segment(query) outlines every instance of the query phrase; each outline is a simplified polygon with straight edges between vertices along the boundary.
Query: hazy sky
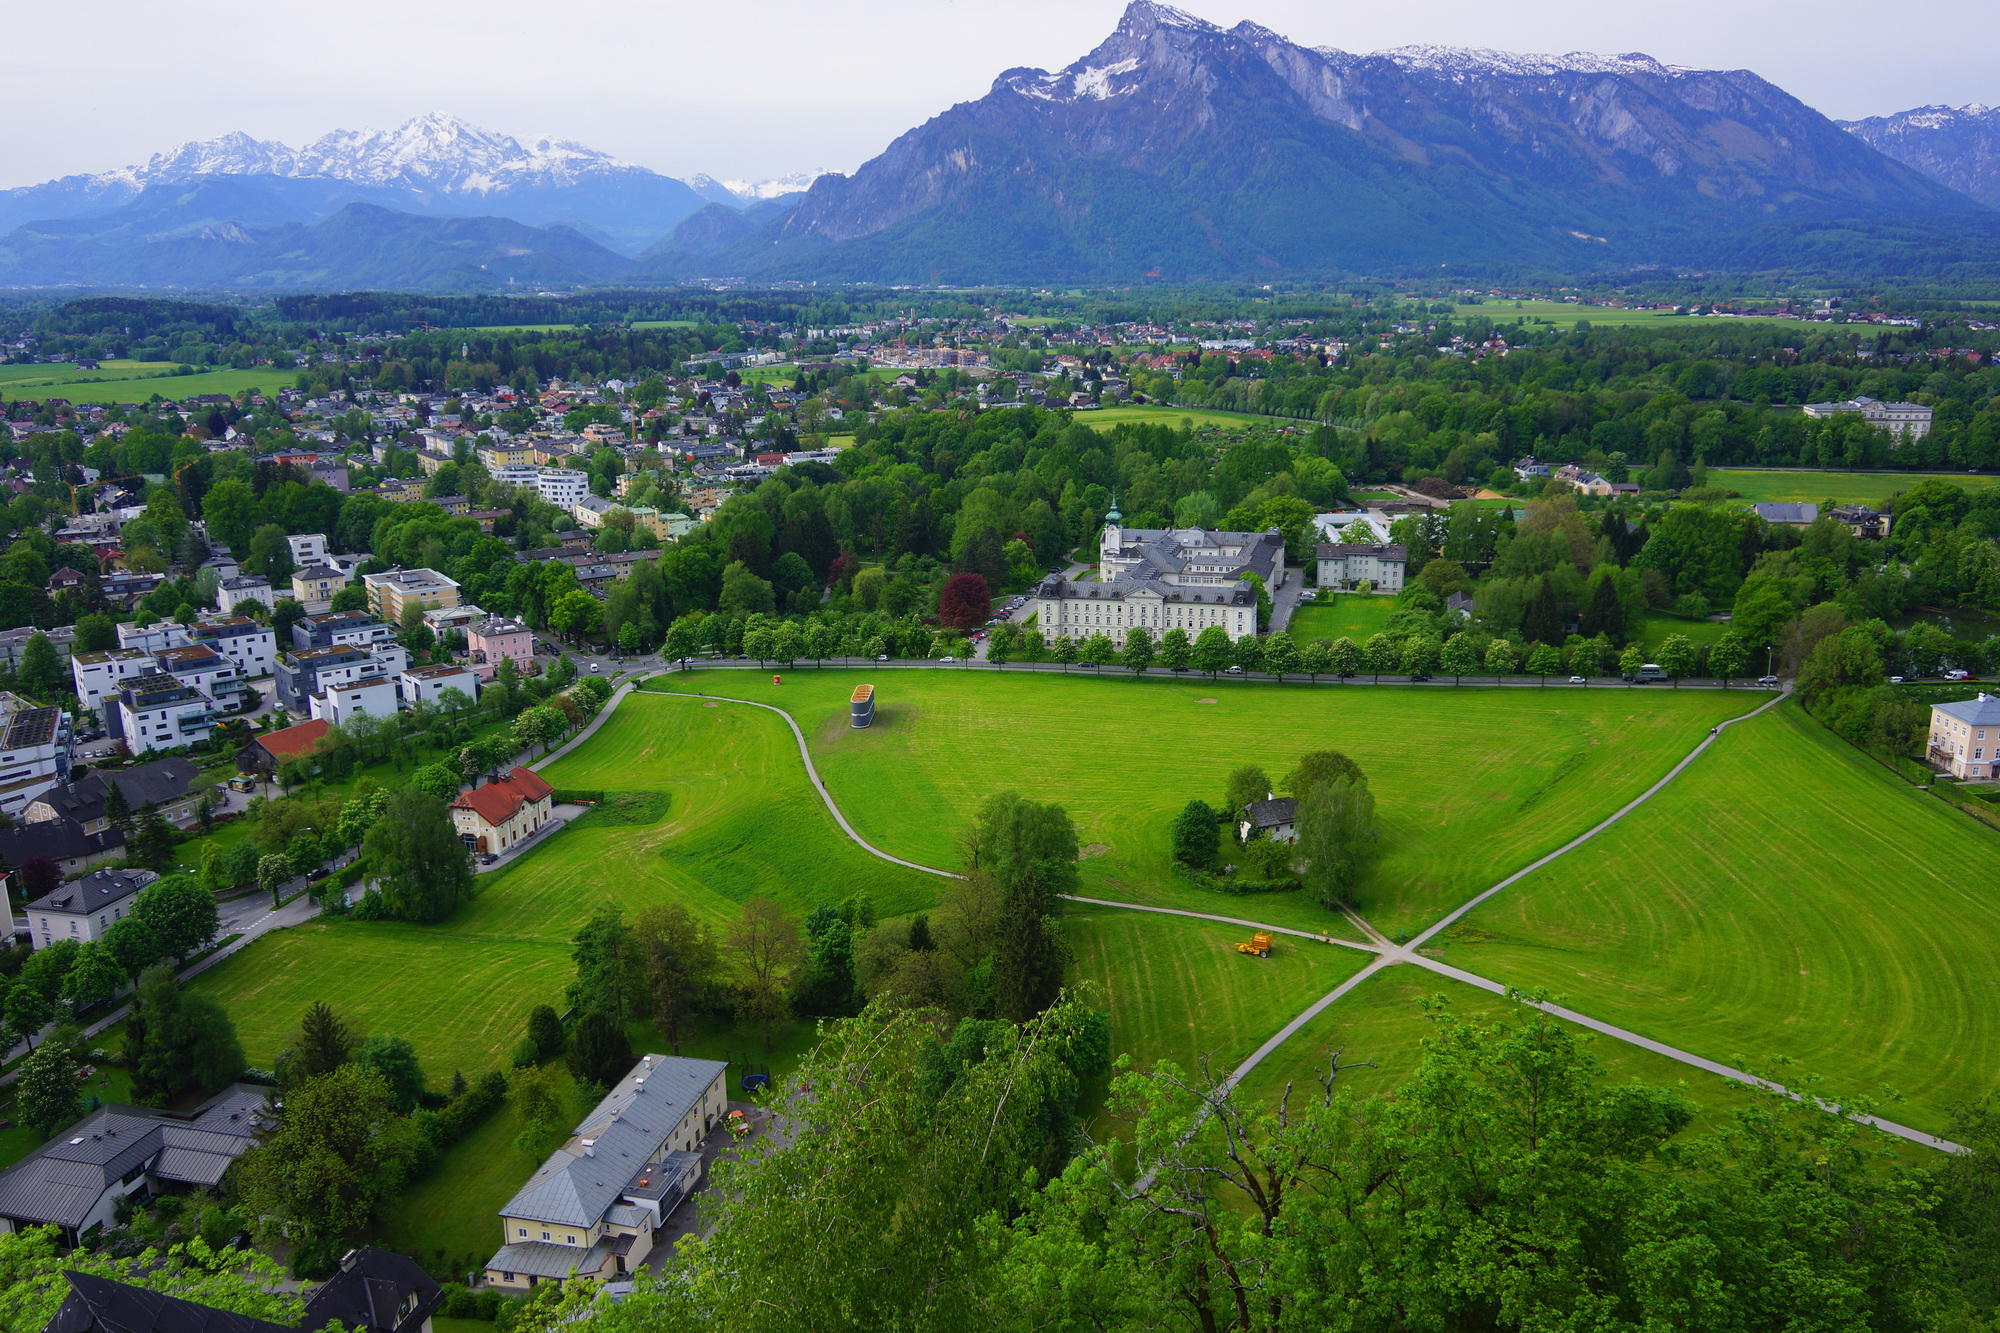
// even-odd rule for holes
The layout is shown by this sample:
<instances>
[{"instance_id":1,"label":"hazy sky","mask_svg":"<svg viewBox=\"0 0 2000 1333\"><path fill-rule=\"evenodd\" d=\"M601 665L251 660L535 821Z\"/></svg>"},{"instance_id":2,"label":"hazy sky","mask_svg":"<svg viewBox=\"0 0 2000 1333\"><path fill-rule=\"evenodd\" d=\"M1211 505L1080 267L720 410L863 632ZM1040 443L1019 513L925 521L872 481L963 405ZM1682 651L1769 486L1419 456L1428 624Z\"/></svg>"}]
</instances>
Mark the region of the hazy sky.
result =
<instances>
[{"instance_id":1,"label":"hazy sky","mask_svg":"<svg viewBox=\"0 0 2000 1333\"><path fill-rule=\"evenodd\" d=\"M333 128L383 127L435 110L522 138L543 133L574 139L669 174L758 179L819 166L848 170L945 105L982 96L998 71L1019 65L1058 69L1090 50L1115 24L1124 0L703 0L394 0L352 0L336 5L240 0L7 0L0 78L0 187L137 162L178 142L236 130L297 145ZM1418 42L1539 52L1640 50L1674 64L1754 69L1830 115L1847 119L1930 103L2000 102L2000 65L1992 60L1992 0L1934 0L1918 5L1884 5L1871 0L1420 0L1391 5L1298 0L1189 0L1180 7L1227 26L1247 17L1302 43L1362 51Z\"/></svg>"}]
</instances>

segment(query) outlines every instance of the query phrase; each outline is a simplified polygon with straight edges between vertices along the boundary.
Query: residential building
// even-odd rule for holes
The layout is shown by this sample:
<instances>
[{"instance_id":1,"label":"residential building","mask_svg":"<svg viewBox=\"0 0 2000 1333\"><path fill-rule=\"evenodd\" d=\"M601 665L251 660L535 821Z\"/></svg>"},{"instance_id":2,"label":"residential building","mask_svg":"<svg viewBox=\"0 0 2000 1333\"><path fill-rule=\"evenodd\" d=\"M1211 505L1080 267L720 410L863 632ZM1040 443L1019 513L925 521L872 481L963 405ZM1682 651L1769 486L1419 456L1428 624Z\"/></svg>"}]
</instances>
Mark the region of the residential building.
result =
<instances>
[{"instance_id":1,"label":"residential building","mask_svg":"<svg viewBox=\"0 0 2000 1333\"><path fill-rule=\"evenodd\" d=\"M137 650L150 653L189 642L187 628L165 619L153 622L120 623L116 628L119 650Z\"/></svg>"},{"instance_id":2,"label":"residential building","mask_svg":"<svg viewBox=\"0 0 2000 1333\"><path fill-rule=\"evenodd\" d=\"M459 600L459 584L434 570L419 568L415 569L395 569L383 573L364 575L363 582L367 589L370 611L392 624L399 624L404 606L417 605L427 608L456 606Z\"/></svg>"},{"instance_id":3,"label":"residential building","mask_svg":"<svg viewBox=\"0 0 2000 1333\"><path fill-rule=\"evenodd\" d=\"M74 691L80 708L100 713L105 704L127 680L153 670L152 653L139 649L119 649L75 654L71 660Z\"/></svg>"},{"instance_id":4,"label":"residential building","mask_svg":"<svg viewBox=\"0 0 2000 1333\"><path fill-rule=\"evenodd\" d=\"M27 804L21 816L22 828L69 822L85 835L114 833L105 810L109 791L115 783L130 811L137 812L150 803L169 822L184 828L194 823L202 788L198 788L199 770L188 758L169 757L119 770L95 770L74 781L52 787Z\"/></svg>"},{"instance_id":5,"label":"residential building","mask_svg":"<svg viewBox=\"0 0 2000 1333\"><path fill-rule=\"evenodd\" d=\"M238 771L245 774L256 773L267 778L274 776L282 763L306 757L331 732L330 724L326 720L312 719L254 737L236 756Z\"/></svg>"},{"instance_id":6,"label":"residential building","mask_svg":"<svg viewBox=\"0 0 2000 1333\"><path fill-rule=\"evenodd\" d=\"M239 576L234 578L224 579L218 583L216 605L220 611L231 612L244 601L254 601L265 607L267 613L275 609L277 598L269 581L260 576Z\"/></svg>"},{"instance_id":7,"label":"residential building","mask_svg":"<svg viewBox=\"0 0 2000 1333\"><path fill-rule=\"evenodd\" d=\"M1284 546L1278 529L1259 533L1209 532L1198 529L1125 529L1116 507L1108 514L1099 549L1099 579L1076 583L1053 575L1033 590L1039 626L1046 637L1082 638L1102 632L1120 643L1130 627L1144 627L1156 638L1177 627L1194 637L1213 624L1222 628L1232 640L1257 634L1257 591L1249 576L1256 575L1268 590L1276 590L1284 580Z\"/></svg>"},{"instance_id":8,"label":"residential building","mask_svg":"<svg viewBox=\"0 0 2000 1333\"><path fill-rule=\"evenodd\" d=\"M1616 486L1600 475L1573 464L1566 464L1556 470L1554 475L1582 494L1599 497L1608 497L1618 492Z\"/></svg>"},{"instance_id":9,"label":"residential building","mask_svg":"<svg viewBox=\"0 0 2000 1333\"><path fill-rule=\"evenodd\" d=\"M1829 517L1846 526L1855 536L1866 539L1879 539L1887 536L1892 526L1893 516L1888 513L1879 513L1865 506L1858 505L1836 508L1829 511Z\"/></svg>"},{"instance_id":10,"label":"residential building","mask_svg":"<svg viewBox=\"0 0 2000 1333\"><path fill-rule=\"evenodd\" d=\"M367 612L351 611L307 616L294 623L291 629L291 647L298 650L330 647L340 645L374 648L395 643L399 627L379 620Z\"/></svg>"},{"instance_id":11,"label":"residential building","mask_svg":"<svg viewBox=\"0 0 2000 1333\"><path fill-rule=\"evenodd\" d=\"M1362 524L1369 535L1362 544L1389 544L1392 516L1380 509L1334 511L1317 515L1313 520L1318 541L1335 543L1352 542L1359 533L1352 532L1356 523Z\"/></svg>"},{"instance_id":12,"label":"residential building","mask_svg":"<svg viewBox=\"0 0 2000 1333\"><path fill-rule=\"evenodd\" d=\"M31 626L0 632L0 668L10 673L18 671L28 642L35 634L43 634L47 636L59 659L67 662L72 655L76 632L74 625L41 630Z\"/></svg>"},{"instance_id":13,"label":"residential building","mask_svg":"<svg viewBox=\"0 0 2000 1333\"><path fill-rule=\"evenodd\" d=\"M466 627L468 655L475 664L495 669L502 658L510 658L520 667L527 667L533 659L532 633L523 621L511 618L495 616L475 623Z\"/></svg>"},{"instance_id":14,"label":"residential building","mask_svg":"<svg viewBox=\"0 0 2000 1333\"><path fill-rule=\"evenodd\" d=\"M1899 444L1921 439L1928 434L1933 423L1933 411L1930 407L1908 402L1883 402L1864 395L1850 400L1805 404L1802 410L1806 418L1829 419L1844 415L1858 414L1871 425L1890 433Z\"/></svg>"},{"instance_id":15,"label":"residential building","mask_svg":"<svg viewBox=\"0 0 2000 1333\"><path fill-rule=\"evenodd\" d=\"M491 474L502 468L525 465L532 463L534 448L530 442L524 440L499 443L479 447L476 451L476 456L480 464Z\"/></svg>"},{"instance_id":16,"label":"residential building","mask_svg":"<svg viewBox=\"0 0 2000 1333\"><path fill-rule=\"evenodd\" d=\"M125 1196L215 1187L234 1160L254 1146L258 1135L274 1125L266 1106L267 1088L235 1083L189 1114L114 1104L98 1108L0 1174L0 1232L12 1233L33 1226L56 1226L65 1245L74 1246L93 1225L112 1226L116 1201ZM186 1324L146 1322L129 1325L122 1331L186 1329ZM241 1324L229 1324L216 1333L241 1333ZM69 1274L73 1287L82 1275Z\"/></svg>"},{"instance_id":17,"label":"residential building","mask_svg":"<svg viewBox=\"0 0 2000 1333\"><path fill-rule=\"evenodd\" d=\"M574 469L549 467L539 470L535 484L545 501L558 508L569 509L589 493L588 473Z\"/></svg>"},{"instance_id":18,"label":"residential building","mask_svg":"<svg viewBox=\"0 0 2000 1333\"><path fill-rule=\"evenodd\" d=\"M310 696L308 701L310 714L313 718L326 721L335 726L345 726L359 716L390 717L399 711L401 701L394 681L369 679L327 685L323 691Z\"/></svg>"},{"instance_id":19,"label":"residential building","mask_svg":"<svg viewBox=\"0 0 2000 1333\"><path fill-rule=\"evenodd\" d=\"M486 1280L500 1289L527 1289L545 1282L617 1279L643 1261L672 1211L703 1181L702 1141L727 1115L726 1063L648 1054L608 1093L500 1211L504 1243L486 1263Z\"/></svg>"},{"instance_id":20,"label":"residential building","mask_svg":"<svg viewBox=\"0 0 2000 1333\"><path fill-rule=\"evenodd\" d=\"M121 738L134 756L160 749L172 749L206 740L214 729L218 713L213 700L202 691L161 670L131 678L106 704L106 720L113 734Z\"/></svg>"},{"instance_id":21,"label":"residential building","mask_svg":"<svg viewBox=\"0 0 2000 1333\"><path fill-rule=\"evenodd\" d=\"M1291 843L1297 841L1296 820L1296 799L1291 797L1279 797L1267 792L1267 799L1249 803L1243 807L1239 821L1239 837L1246 841L1258 835L1267 836L1276 841Z\"/></svg>"},{"instance_id":22,"label":"residential building","mask_svg":"<svg viewBox=\"0 0 2000 1333\"><path fill-rule=\"evenodd\" d=\"M441 1287L411 1257L371 1246L348 1251L341 1259L339 1269L309 1296L299 1333L314 1333L336 1323L353 1333L432 1333L432 1316L445 1301Z\"/></svg>"},{"instance_id":23,"label":"residential building","mask_svg":"<svg viewBox=\"0 0 2000 1333\"><path fill-rule=\"evenodd\" d=\"M607 516L614 510L625 508L615 502L593 495L585 495L571 507L572 515L585 530L595 531L603 529Z\"/></svg>"},{"instance_id":24,"label":"residential building","mask_svg":"<svg viewBox=\"0 0 2000 1333\"><path fill-rule=\"evenodd\" d=\"M72 737L70 716L56 707L10 709L0 716L0 813L18 818L31 802L69 778ZM17 703L10 694L5 700Z\"/></svg>"},{"instance_id":25,"label":"residential building","mask_svg":"<svg viewBox=\"0 0 2000 1333\"><path fill-rule=\"evenodd\" d=\"M1374 592L1380 594L1396 594L1404 588L1408 549L1402 545L1367 545L1330 542L1317 547L1318 583L1323 588L1351 588L1368 579Z\"/></svg>"},{"instance_id":26,"label":"residential building","mask_svg":"<svg viewBox=\"0 0 2000 1333\"><path fill-rule=\"evenodd\" d=\"M535 834L553 818L553 790L537 773L517 765L504 776L460 794L452 804L453 821L462 842L479 854L498 853Z\"/></svg>"},{"instance_id":27,"label":"residential building","mask_svg":"<svg viewBox=\"0 0 2000 1333\"><path fill-rule=\"evenodd\" d=\"M406 669L398 678L398 688L404 705L419 703L437 704L446 690L458 690L469 700L476 701L479 689L478 674L467 665L446 664L417 669Z\"/></svg>"},{"instance_id":28,"label":"residential building","mask_svg":"<svg viewBox=\"0 0 2000 1333\"><path fill-rule=\"evenodd\" d=\"M291 597L302 605L309 614L326 612L330 607L334 595L346 587L349 581L338 570L326 564L318 564L294 571L291 580Z\"/></svg>"},{"instance_id":29,"label":"residential building","mask_svg":"<svg viewBox=\"0 0 2000 1333\"><path fill-rule=\"evenodd\" d=\"M454 606L433 608L423 615L424 623L438 636L454 630L462 630L487 618L487 613L475 604L462 603Z\"/></svg>"},{"instance_id":30,"label":"residential building","mask_svg":"<svg viewBox=\"0 0 2000 1333\"><path fill-rule=\"evenodd\" d=\"M1982 691L1972 700L1932 705L1927 757L1932 765L1960 780L2000 780L2000 697Z\"/></svg>"},{"instance_id":31,"label":"residential building","mask_svg":"<svg viewBox=\"0 0 2000 1333\"><path fill-rule=\"evenodd\" d=\"M157 668L202 691L221 709L241 708L255 701L254 692L249 688L245 672L230 659L207 644L192 643L155 652L151 655Z\"/></svg>"},{"instance_id":32,"label":"residential building","mask_svg":"<svg viewBox=\"0 0 2000 1333\"><path fill-rule=\"evenodd\" d=\"M196 624L187 630L190 643L205 644L238 665L246 679L269 675L274 669L277 651L274 630L247 617L224 617Z\"/></svg>"},{"instance_id":33,"label":"residential building","mask_svg":"<svg viewBox=\"0 0 2000 1333\"><path fill-rule=\"evenodd\" d=\"M407 667L407 651L399 645L380 645L373 649L338 643L324 648L302 649L279 657L274 675L277 701L293 714L307 714L310 699L331 687L380 682L393 686L394 677Z\"/></svg>"},{"instance_id":34,"label":"residential building","mask_svg":"<svg viewBox=\"0 0 2000 1333\"><path fill-rule=\"evenodd\" d=\"M1819 505L1809 502L1776 502L1772 503L1757 503L1752 506L1755 513L1768 524L1803 528L1811 526L1819 518Z\"/></svg>"},{"instance_id":35,"label":"residential building","mask_svg":"<svg viewBox=\"0 0 2000 1333\"><path fill-rule=\"evenodd\" d=\"M287 539L290 550L291 559L295 567L304 568L323 563L330 552L325 534L290 535Z\"/></svg>"},{"instance_id":36,"label":"residential building","mask_svg":"<svg viewBox=\"0 0 2000 1333\"><path fill-rule=\"evenodd\" d=\"M85 943L101 939L111 924L129 914L132 898L160 877L152 871L102 869L65 883L48 894L25 905L23 911L36 950L65 939Z\"/></svg>"},{"instance_id":37,"label":"residential building","mask_svg":"<svg viewBox=\"0 0 2000 1333\"><path fill-rule=\"evenodd\" d=\"M1518 478L1523 481L1545 478L1552 474L1548 464L1538 461L1532 456L1525 456L1512 464L1512 469Z\"/></svg>"}]
</instances>

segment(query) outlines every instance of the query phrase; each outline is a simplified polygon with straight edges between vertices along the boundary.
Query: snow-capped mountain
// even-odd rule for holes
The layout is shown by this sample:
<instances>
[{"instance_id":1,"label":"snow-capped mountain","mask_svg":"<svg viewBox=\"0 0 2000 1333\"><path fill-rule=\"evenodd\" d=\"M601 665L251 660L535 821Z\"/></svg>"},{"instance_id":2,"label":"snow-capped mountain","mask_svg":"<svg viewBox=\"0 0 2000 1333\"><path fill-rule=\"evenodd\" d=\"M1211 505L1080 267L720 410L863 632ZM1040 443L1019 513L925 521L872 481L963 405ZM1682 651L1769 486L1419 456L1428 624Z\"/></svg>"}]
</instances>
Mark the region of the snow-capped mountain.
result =
<instances>
[{"instance_id":1,"label":"snow-capped mountain","mask_svg":"<svg viewBox=\"0 0 2000 1333\"><path fill-rule=\"evenodd\" d=\"M238 132L205 141L184 143L134 166L0 192L0 231L25 223L97 216L137 204L148 190L181 189L225 178L234 182L236 196L261 186L268 197L259 211L262 221L318 222L349 202L364 202L399 210L460 216L491 215L535 225L566 221L630 251L640 248L701 207L702 200L682 182L572 141L548 136L522 141L445 115L429 113L387 130L336 130L298 149Z\"/></svg>"},{"instance_id":2,"label":"snow-capped mountain","mask_svg":"<svg viewBox=\"0 0 2000 1333\"><path fill-rule=\"evenodd\" d=\"M761 181L719 180L705 173L686 178L686 184L705 200L739 208L759 201L775 199L805 192L821 176L834 174L830 168L819 168Z\"/></svg>"},{"instance_id":3,"label":"snow-capped mountain","mask_svg":"<svg viewBox=\"0 0 2000 1333\"><path fill-rule=\"evenodd\" d=\"M1885 157L1752 71L1683 69L1641 54L1528 55L1441 47L1409 47L1369 54L1302 46L1250 21L1226 29L1150 0L1134 0L1108 38L1065 70L1006 70L985 97L953 107L904 135L850 176L822 176L774 230L715 254L720 270L927 282L1208 277L1292 271L1437 269L1442 264L1566 265L1593 262L1687 262L1730 234L1845 218L1967 214L1977 205Z\"/></svg>"},{"instance_id":4,"label":"snow-capped mountain","mask_svg":"<svg viewBox=\"0 0 2000 1333\"><path fill-rule=\"evenodd\" d=\"M1994 207L2000 207L2000 109L1976 103L1958 107L1931 104L1891 115L1841 122L1843 127L1883 153L1940 182Z\"/></svg>"}]
</instances>

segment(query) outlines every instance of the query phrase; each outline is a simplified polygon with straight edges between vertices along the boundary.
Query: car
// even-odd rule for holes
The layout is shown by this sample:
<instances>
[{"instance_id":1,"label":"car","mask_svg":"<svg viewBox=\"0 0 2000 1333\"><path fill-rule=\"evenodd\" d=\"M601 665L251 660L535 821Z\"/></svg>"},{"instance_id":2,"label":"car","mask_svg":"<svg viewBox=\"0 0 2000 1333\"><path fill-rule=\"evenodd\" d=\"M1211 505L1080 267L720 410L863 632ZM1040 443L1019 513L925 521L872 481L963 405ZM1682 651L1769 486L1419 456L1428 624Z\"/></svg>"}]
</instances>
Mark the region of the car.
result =
<instances>
[{"instance_id":1,"label":"car","mask_svg":"<svg viewBox=\"0 0 2000 1333\"><path fill-rule=\"evenodd\" d=\"M1187 673L1190 669L1187 665L1170 667L1170 671L1174 673Z\"/></svg>"},{"instance_id":2,"label":"car","mask_svg":"<svg viewBox=\"0 0 2000 1333\"><path fill-rule=\"evenodd\" d=\"M481 864L486 865L491 865L497 862L498 858L496 854L490 853L482 854L481 860Z\"/></svg>"},{"instance_id":3,"label":"car","mask_svg":"<svg viewBox=\"0 0 2000 1333\"><path fill-rule=\"evenodd\" d=\"M1568 679L1568 683L1572 685L1586 685L1589 683L1586 677L1579 675L1573 675Z\"/></svg>"},{"instance_id":4,"label":"car","mask_svg":"<svg viewBox=\"0 0 2000 1333\"><path fill-rule=\"evenodd\" d=\"M953 664L959 660L954 656L948 655L938 660L944 664Z\"/></svg>"},{"instance_id":5,"label":"car","mask_svg":"<svg viewBox=\"0 0 2000 1333\"><path fill-rule=\"evenodd\" d=\"M1972 678L1971 672L1961 669L1954 669L1944 673L1944 679L1952 681L1964 681Z\"/></svg>"},{"instance_id":6,"label":"car","mask_svg":"<svg viewBox=\"0 0 2000 1333\"><path fill-rule=\"evenodd\" d=\"M594 674L601 672L601 664L594 662L591 665L591 672Z\"/></svg>"},{"instance_id":7,"label":"car","mask_svg":"<svg viewBox=\"0 0 2000 1333\"><path fill-rule=\"evenodd\" d=\"M1899 684L1906 683L1906 678L1901 675L1892 675L1888 678L1890 684Z\"/></svg>"},{"instance_id":8,"label":"car","mask_svg":"<svg viewBox=\"0 0 2000 1333\"><path fill-rule=\"evenodd\" d=\"M883 653L885 654L880 654L874 659L878 662L886 662L890 660L889 654Z\"/></svg>"},{"instance_id":9,"label":"car","mask_svg":"<svg viewBox=\"0 0 2000 1333\"><path fill-rule=\"evenodd\" d=\"M1237 665L1233 665L1225 668L1225 674L1240 675L1244 674L1244 668Z\"/></svg>"},{"instance_id":10,"label":"car","mask_svg":"<svg viewBox=\"0 0 2000 1333\"><path fill-rule=\"evenodd\" d=\"M1756 683L1760 686L1777 688L1781 683L1780 678L1775 675L1766 675L1759 678Z\"/></svg>"},{"instance_id":11,"label":"car","mask_svg":"<svg viewBox=\"0 0 2000 1333\"><path fill-rule=\"evenodd\" d=\"M1417 683L1428 682L1432 677L1426 673L1415 673L1408 676L1407 678L1410 683Z\"/></svg>"}]
</instances>

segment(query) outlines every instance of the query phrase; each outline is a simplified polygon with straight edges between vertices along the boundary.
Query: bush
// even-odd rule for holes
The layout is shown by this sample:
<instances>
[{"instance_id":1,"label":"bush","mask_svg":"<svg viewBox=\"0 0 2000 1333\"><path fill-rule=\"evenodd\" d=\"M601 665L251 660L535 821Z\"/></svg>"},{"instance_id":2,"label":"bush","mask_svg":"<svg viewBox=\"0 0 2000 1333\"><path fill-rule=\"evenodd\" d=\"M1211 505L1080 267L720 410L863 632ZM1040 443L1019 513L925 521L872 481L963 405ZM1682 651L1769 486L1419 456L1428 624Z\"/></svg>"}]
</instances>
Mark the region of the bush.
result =
<instances>
[{"instance_id":1,"label":"bush","mask_svg":"<svg viewBox=\"0 0 2000 1333\"><path fill-rule=\"evenodd\" d=\"M361 921L380 921L392 918L382 894L377 889L370 887L354 905L352 909L353 920Z\"/></svg>"},{"instance_id":2,"label":"bush","mask_svg":"<svg viewBox=\"0 0 2000 1333\"><path fill-rule=\"evenodd\" d=\"M291 1273L294 1278L303 1281L320 1281L332 1276L338 1269L340 1260L348 1247L340 1237L319 1237L302 1241L293 1254Z\"/></svg>"},{"instance_id":3,"label":"bush","mask_svg":"<svg viewBox=\"0 0 2000 1333\"><path fill-rule=\"evenodd\" d=\"M532 1038L523 1035L513 1046L510 1056L511 1066L518 1069L530 1067L539 1063L539 1053L536 1044Z\"/></svg>"},{"instance_id":4,"label":"bush","mask_svg":"<svg viewBox=\"0 0 2000 1333\"><path fill-rule=\"evenodd\" d=\"M606 791L598 789L554 788L552 792L552 801L557 804L600 803L606 799Z\"/></svg>"}]
</instances>

